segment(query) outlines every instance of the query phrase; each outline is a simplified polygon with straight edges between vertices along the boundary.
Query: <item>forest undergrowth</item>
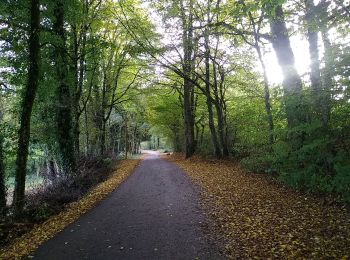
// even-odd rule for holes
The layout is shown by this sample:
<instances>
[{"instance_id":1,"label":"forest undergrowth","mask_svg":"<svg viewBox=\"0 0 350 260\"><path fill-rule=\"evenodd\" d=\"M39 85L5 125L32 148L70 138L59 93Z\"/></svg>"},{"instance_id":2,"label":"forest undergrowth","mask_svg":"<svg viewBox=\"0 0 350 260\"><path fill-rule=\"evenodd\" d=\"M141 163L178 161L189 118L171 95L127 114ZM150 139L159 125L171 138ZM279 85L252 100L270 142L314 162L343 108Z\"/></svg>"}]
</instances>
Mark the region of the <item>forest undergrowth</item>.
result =
<instances>
[{"instance_id":1,"label":"forest undergrowth","mask_svg":"<svg viewBox=\"0 0 350 260\"><path fill-rule=\"evenodd\" d=\"M208 210L214 223L214 229L222 244L223 250L232 259L332 259L349 259L350 237L350 210L347 205L338 203L334 200L313 194L309 194L295 191L264 175L251 173L241 168L238 163L220 160L204 160L197 156L185 161L182 154L175 154L168 158L187 172L193 182L201 187L203 207Z\"/></svg>"}]
</instances>

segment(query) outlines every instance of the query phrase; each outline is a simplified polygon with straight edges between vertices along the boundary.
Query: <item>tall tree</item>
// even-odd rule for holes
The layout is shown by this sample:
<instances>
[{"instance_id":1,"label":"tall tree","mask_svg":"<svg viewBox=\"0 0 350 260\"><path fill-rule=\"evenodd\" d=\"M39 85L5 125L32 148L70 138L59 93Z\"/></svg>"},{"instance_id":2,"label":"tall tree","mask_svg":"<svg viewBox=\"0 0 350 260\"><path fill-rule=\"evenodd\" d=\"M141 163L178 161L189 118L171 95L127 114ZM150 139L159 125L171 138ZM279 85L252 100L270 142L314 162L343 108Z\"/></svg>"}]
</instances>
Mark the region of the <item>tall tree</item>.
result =
<instances>
[{"instance_id":1,"label":"tall tree","mask_svg":"<svg viewBox=\"0 0 350 260\"><path fill-rule=\"evenodd\" d=\"M57 91L57 135L61 160L62 160L62 165L66 173L68 173L75 170L76 162L76 156L74 146L72 111L72 98L68 75L66 38L64 25L65 21L65 0L57 0L54 10L54 17L53 30L56 38L55 49L55 64L57 75L58 86Z\"/></svg>"},{"instance_id":2,"label":"tall tree","mask_svg":"<svg viewBox=\"0 0 350 260\"><path fill-rule=\"evenodd\" d=\"M6 210L6 195L5 178L5 174L4 155L3 147L4 143L4 138L2 128L3 113L3 109L2 92L0 87L0 217L3 215Z\"/></svg>"},{"instance_id":3,"label":"tall tree","mask_svg":"<svg viewBox=\"0 0 350 260\"><path fill-rule=\"evenodd\" d=\"M330 109L331 105L330 103L331 97L330 93L333 86L333 82L334 74L332 66L333 61L332 46L329 36L329 21L331 20L329 16L328 10L330 3L328 0L321 0L317 7L318 12L321 22L320 29L322 38L322 42L324 47L324 67L321 72L322 92L321 100L322 104L321 103L322 109L322 121L324 126L328 126L330 118Z\"/></svg>"},{"instance_id":4,"label":"tall tree","mask_svg":"<svg viewBox=\"0 0 350 260\"><path fill-rule=\"evenodd\" d=\"M210 60L209 29L210 28L206 28L204 31L204 45L205 67L205 90L206 90L205 94L207 99L207 103L209 127L216 157L221 158L222 154L219 143L216 129L214 120L213 107L211 93L211 85ZM210 18L210 4L211 4L210 0L208 0L207 3L207 24L209 24L211 19Z\"/></svg>"},{"instance_id":5,"label":"tall tree","mask_svg":"<svg viewBox=\"0 0 350 260\"><path fill-rule=\"evenodd\" d=\"M269 143L271 146L274 142L274 123L273 119L271 102L270 97L269 81L267 75L267 71L262 52L262 49L260 45L261 39L259 32L261 29L261 25L263 21L265 14L263 11L257 21L256 21L251 11L247 8L248 12L248 16L250 24L252 27L252 31L254 40L252 45L255 49L257 53L259 61L263 70L264 95L265 109L267 114L269 129ZM244 0L240 0L244 7L246 7ZM248 44L249 44L243 34L242 36Z\"/></svg>"},{"instance_id":6,"label":"tall tree","mask_svg":"<svg viewBox=\"0 0 350 260\"><path fill-rule=\"evenodd\" d=\"M40 4L39 0L31 0L30 9L30 27L28 47L29 57L29 64L27 84L24 90L21 108L20 122L20 126L18 134L18 146L16 164L16 169L15 184L13 204L14 204L15 216L20 217L24 204L25 183L27 162L28 158L28 152L30 136L30 125L32 109L39 83L39 63L40 55L39 57L40 45L39 39L40 25Z\"/></svg>"},{"instance_id":7,"label":"tall tree","mask_svg":"<svg viewBox=\"0 0 350 260\"><path fill-rule=\"evenodd\" d=\"M183 75L184 73L183 84L184 88L183 89L184 93L183 97L184 103L185 134L185 153L186 159L190 157L194 154L196 147L196 143L194 130L195 120L194 107L195 109L194 100L194 87L192 79L193 75L194 44L193 33L193 0L189 0L186 7L184 1L182 0L180 1L181 9L182 28L183 32L182 36L183 38L183 50L184 54L183 61Z\"/></svg>"},{"instance_id":8,"label":"tall tree","mask_svg":"<svg viewBox=\"0 0 350 260\"><path fill-rule=\"evenodd\" d=\"M314 100L313 105L315 111L325 127L327 126L328 122L326 113L327 113L323 99L324 95L321 80L320 62L319 57L318 35L319 31L318 26L319 22L317 18L317 10L313 0L305 0L305 7L306 11L305 18L307 30L307 36L309 47L310 61L310 72L311 88Z\"/></svg>"},{"instance_id":9,"label":"tall tree","mask_svg":"<svg viewBox=\"0 0 350 260\"><path fill-rule=\"evenodd\" d=\"M301 123L305 122L305 115L306 111L304 109L302 97L302 82L300 76L299 76L295 66L295 60L293 51L291 47L290 41L283 10L282 5L277 5L268 10L272 12L270 19L270 25L272 37L272 44L284 77L283 83L283 87L285 98L285 104L288 124L290 128L297 126Z\"/></svg>"}]
</instances>

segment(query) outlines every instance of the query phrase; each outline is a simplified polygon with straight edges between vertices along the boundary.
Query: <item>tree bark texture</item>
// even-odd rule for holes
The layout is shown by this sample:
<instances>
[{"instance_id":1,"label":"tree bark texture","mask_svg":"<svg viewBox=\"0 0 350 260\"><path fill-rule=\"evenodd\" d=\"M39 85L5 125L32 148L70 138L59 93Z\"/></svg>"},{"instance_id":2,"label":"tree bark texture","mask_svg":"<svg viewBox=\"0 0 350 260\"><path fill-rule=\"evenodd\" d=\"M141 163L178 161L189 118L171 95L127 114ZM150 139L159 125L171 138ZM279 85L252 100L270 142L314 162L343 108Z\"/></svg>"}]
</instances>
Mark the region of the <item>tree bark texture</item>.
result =
<instances>
[{"instance_id":1,"label":"tree bark texture","mask_svg":"<svg viewBox=\"0 0 350 260\"><path fill-rule=\"evenodd\" d=\"M19 218L23 209L24 204L25 186L29 145L30 137L30 123L32 110L39 83L39 70L40 48L39 36L40 18L39 0L31 0L30 11L30 22L29 45L29 66L27 84L24 90L21 108L20 121L20 126L18 134L18 147L16 160L15 183L13 202L14 207L15 217Z\"/></svg>"},{"instance_id":2,"label":"tree bark texture","mask_svg":"<svg viewBox=\"0 0 350 260\"><path fill-rule=\"evenodd\" d=\"M295 60L293 51L291 47L289 36L284 17L284 13L281 5L278 5L275 9L274 15L270 22L272 37L272 44L274 49L284 77L283 84L285 99L285 104L288 123L288 127L292 128L306 121L306 113L302 98L302 82L300 76L299 76L295 67Z\"/></svg>"},{"instance_id":3,"label":"tree bark texture","mask_svg":"<svg viewBox=\"0 0 350 260\"><path fill-rule=\"evenodd\" d=\"M57 108L57 135L61 160L62 160L62 165L66 173L69 173L75 170L76 164L74 135L73 130L73 124L72 97L68 79L67 53L64 23L64 5L62 0L58 0L55 7L54 12L55 20L53 26L54 32L57 40L57 44L55 50L56 67L58 84L57 99L58 103Z\"/></svg>"}]
</instances>

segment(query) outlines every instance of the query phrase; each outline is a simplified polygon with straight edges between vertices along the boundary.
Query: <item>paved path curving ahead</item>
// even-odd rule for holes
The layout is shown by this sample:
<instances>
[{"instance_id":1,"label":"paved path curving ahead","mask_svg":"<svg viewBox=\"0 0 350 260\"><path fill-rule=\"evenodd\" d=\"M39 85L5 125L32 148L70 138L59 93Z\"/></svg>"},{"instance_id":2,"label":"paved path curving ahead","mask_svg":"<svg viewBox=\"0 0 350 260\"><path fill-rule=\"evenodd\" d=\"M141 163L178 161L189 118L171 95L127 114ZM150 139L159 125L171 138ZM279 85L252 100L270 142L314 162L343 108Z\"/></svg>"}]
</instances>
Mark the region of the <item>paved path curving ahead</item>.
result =
<instances>
[{"instance_id":1,"label":"paved path curving ahead","mask_svg":"<svg viewBox=\"0 0 350 260\"><path fill-rule=\"evenodd\" d=\"M160 158L157 153L152 152L146 157L132 175L114 192L97 206L50 240L43 244L34 254L34 259L45 259L49 260L60 259L64 260L75 259L133 259L222 259L215 247L211 245L205 237L200 227L205 218L198 205L198 195L185 174L175 165Z\"/></svg>"}]
</instances>

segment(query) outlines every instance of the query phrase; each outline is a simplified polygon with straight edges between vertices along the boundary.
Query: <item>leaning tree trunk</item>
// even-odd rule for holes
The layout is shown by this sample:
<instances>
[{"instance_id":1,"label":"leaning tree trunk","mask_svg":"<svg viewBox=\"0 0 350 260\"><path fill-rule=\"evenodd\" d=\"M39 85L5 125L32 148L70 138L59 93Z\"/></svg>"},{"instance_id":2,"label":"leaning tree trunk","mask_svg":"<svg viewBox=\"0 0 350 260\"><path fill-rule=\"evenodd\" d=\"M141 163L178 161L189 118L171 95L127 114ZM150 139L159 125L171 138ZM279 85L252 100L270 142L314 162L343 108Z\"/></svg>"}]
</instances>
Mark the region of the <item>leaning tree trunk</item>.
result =
<instances>
[{"instance_id":1,"label":"leaning tree trunk","mask_svg":"<svg viewBox=\"0 0 350 260\"><path fill-rule=\"evenodd\" d=\"M21 109L22 109L20 117L20 126L18 134L18 147L16 161L15 183L14 196L13 201L15 217L19 218L22 212L24 204L25 185L26 173L30 135L30 123L32 110L39 82L39 53L40 47L39 38L40 16L40 7L39 0L31 0L30 13L31 20L30 24L29 45L29 66L27 84L24 90Z\"/></svg>"},{"instance_id":2,"label":"leaning tree trunk","mask_svg":"<svg viewBox=\"0 0 350 260\"><path fill-rule=\"evenodd\" d=\"M272 37L272 44L276 54L278 61L283 73L284 78L283 82L283 86L285 103L288 125L291 129L306 121L306 113L302 98L302 82L300 76L299 76L295 67L295 60L293 51L291 47L289 36L284 17L284 13L281 5L278 5L275 9L274 15L270 22Z\"/></svg>"},{"instance_id":3,"label":"leaning tree trunk","mask_svg":"<svg viewBox=\"0 0 350 260\"><path fill-rule=\"evenodd\" d=\"M53 30L57 39L55 50L56 68L58 84L58 88L57 99L58 103L57 110L57 135L61 160L65 172L69 173L75 170L76 165L76 161L74 145L73 130L72 107L72 100L71 91L68 82L67 54L64 24L64 5L63 0L58 0L55 7L54 12L55 20L53 26Z\"/></svg>"}]
</instances>

